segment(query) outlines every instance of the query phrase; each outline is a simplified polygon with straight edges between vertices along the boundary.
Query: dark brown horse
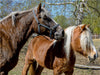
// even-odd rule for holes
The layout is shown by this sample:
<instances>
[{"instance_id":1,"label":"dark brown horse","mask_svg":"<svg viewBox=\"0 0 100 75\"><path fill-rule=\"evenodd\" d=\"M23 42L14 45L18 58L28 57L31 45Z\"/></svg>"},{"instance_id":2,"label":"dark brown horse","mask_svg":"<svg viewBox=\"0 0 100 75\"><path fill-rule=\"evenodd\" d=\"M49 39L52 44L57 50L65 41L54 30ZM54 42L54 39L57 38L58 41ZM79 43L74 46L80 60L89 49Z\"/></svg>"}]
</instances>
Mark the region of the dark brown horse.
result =
<instances>
[{"instance_id":1,"label":"dark brown horse","mask_svg":"<svg viewBox=\"0 0 100 75\"><path fill-rule=\"evenodd\" d=\"M26 10L28 11L14 12L12 13L0 21L0 75L8 75L8 72L15 67L18 61L19 53L21 49L26 42L30 35L35 32L36 33L44 34L45 35L49 35L49 32L52 38L54 37L56 39L61 39L63 37L64 33L63 28L62 30L61 26L57 25L57 23L48 15L48 11L44 8L46 7L41 7L41 4L39 4L38 7L33 8L35 9Z\"/></svg>"},{"instance_id":2,"label":"dark brown horse","mask_svg":"<svg viewBox=\"0 0 100 75\"><path fill-rule=\"evenodd\" d=\"M88 57L89 57L90 61L92 61L96 59L97 57L97 52L94 45L93 44L91 34L89 29L88 26L87 26L83 24L83 25L69 27L65 29L65 32L64 39L62 39L58 41L53 39L52 41L49 37L45 36L38 36L31 40L30 44L29 45L27 53L25 59L25 64L23 70L22 75L27 75L28 70L31 64L33 64L33 74L31 75L40 75L44 67L45 68L52 69L54 71L54 75L59 75L63 73L65 73L65 75L72 75L74 70L75 58L74 51L76 51L82 54L83 56ZM39 64L36 64L37 63Z\"/></svg>"}]
</instances>

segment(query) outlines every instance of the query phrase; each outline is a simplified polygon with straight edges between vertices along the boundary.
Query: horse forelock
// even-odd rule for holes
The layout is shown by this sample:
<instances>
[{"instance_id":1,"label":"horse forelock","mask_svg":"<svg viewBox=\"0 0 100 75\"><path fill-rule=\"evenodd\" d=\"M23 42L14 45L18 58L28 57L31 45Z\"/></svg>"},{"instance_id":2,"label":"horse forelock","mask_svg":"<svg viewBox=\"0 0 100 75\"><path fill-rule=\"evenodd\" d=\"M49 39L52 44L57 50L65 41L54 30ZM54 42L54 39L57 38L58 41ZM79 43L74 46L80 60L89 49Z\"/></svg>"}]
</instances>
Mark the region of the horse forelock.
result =
<instances>
[{"instance_id":1,"label":"horse forelock","mask_svg":"<svg viewBox=\"0 0 100 75\"><path fill-rule=\"evenodd\" d=\"M39 14L41 14L41 18L44 18L42 17L46 16L50 18L50 14L49 13L46 9L42 7L41 9L41 13Z\"/></svg>"},{"instance_id":2,"label":"horse forelock","mask_svg":"<svg viewBox=\"0 0 100 75\"><path fill-rule=\"evenodd\" d=\"M64 47L67 57L67 59L69 59L70 53L70 49L71 45L70 47L71 43L71 38L73 34L73 32L76 27L77 26L70 26L72 27L68 27L66 30L65 28L65 32L64 41L65 39L64 43Z\"/></svg>"},{"instance_id":3,"label":"horse forelock","mask_svg":"<svg viewBox=\"0 0 100 75\"><path fill-rule=\"evenodd\" d=\"M85 24L81 24L77 26L81 26L80 27L84 25Z\"/></svg>"},{"instance_id":4,"label":"horse forelock","mask_svg":"<svg viewBox=\"0 0 100 75\"><path fill-rule=\"evenodd\" d=\"M89 28L86 28L81 34L80 41L80 45L81 43L82 50L88 50L92 49L93 45L94 47L92 39L92 35Z\"/></svg>"}]
</instances>

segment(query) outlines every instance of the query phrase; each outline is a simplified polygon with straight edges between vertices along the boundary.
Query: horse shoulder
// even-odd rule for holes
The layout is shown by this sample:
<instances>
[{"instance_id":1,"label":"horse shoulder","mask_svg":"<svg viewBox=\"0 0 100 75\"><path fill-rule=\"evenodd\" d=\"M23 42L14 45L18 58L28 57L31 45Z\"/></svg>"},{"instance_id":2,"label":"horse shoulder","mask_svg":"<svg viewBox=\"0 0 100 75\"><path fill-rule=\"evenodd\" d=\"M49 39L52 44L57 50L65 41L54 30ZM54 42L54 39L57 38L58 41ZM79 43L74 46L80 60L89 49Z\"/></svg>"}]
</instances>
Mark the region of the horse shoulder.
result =
<instances>
[{"instance_id":1,"label":"horse shoulder","mask_svg":"<svg viewBox=\"0 0 100 75\"><path fill-rule=\"evenodd\" d=\"M42 36L38 36L33 39L31 41L29 45L29 49L33 51L33 53L37 53L37 55L39 50L39 53L42 52L47 52L48 48L53 44L53 40L51 40L51 41L46 38Z\"/></svg>"},{"instance_id":2,"label":"horse shoulder","mask_svg":"<svg viewBox=\"0 0 100 75\"><path fill-rule=\"evenodd\" d=\"M53 41L55 40L50 40L50 39L43 36L38 36L33 39L32 40L29 45L29 49L32 49L30 50L33 54L33 58L37 59L35 60L39 62L38 63L42 65L43 67L45 64L45 62L48 51L51 47L53 45ZM31 47L30 48L30 46L31 46ZM42 60L41 61L41 59L42 59Z\"/></svg>"}]
</instances>

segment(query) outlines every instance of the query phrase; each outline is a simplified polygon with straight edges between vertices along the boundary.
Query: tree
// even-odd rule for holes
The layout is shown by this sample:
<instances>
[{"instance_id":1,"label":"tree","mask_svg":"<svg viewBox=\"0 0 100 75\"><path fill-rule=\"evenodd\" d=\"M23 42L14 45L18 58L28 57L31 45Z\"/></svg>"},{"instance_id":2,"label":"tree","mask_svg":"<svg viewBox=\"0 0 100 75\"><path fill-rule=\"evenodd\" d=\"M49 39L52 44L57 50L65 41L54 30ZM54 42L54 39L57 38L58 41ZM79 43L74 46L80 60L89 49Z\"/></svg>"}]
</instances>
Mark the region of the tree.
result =
<instances>
[{"instance_id":1,"label":"tree","mask_svg":"<svg viewBox=\"0 0 100 75\"><path fill-rule=\"evenodd\" d=\"M88 13L86 12L82 23L89 24L90 24L90 28L94 34L100 34L100 8L99 10L100 6L100 1L98 0L91 0L93 1L89 1L87 2L89 9L90 12Z\"/></svg>"},{"instance_id":2,"label":"tree","mask_svg":"<svg viewBox=\"0 0 100 75\"><path fill-rule=\"evenodd\" d=\"M60 11L57 11L56 9L57 13L60 12L64 9L64 13L70 15L70 13L72 13L74 14L68 17L65 15L64 16L68 18L70 17L71 19L70 20L71 22L68 22L68 19L67 22L68 23L70 24L72 22L74 21L74 24L72 25L75 25L75 21L79 19L80 22L78 23L82 22L80 23L89 24L90 24L90 29L91 29L93 33L100 34L100 20L99 22L100 18L100 8L99 10L100 6L100 0L55 0L51 1L47 1L46 3L50 5L51 6L52 5L55 9L55 7L60 10ZM61 7L66 6L66 9L60 7L63 6ZM71 12L66 12L66 10L70 11ZM67 8L71 7L70 8L70 9ZM79 7L81 8L78 8ZM80 11L82 12L79 12Z\"/></svg>"},{"instance_id":3,"label":"tree","mask_svg":"<svg viewBox=\"0 0 100 75\"><path fill-rule=\"evenodd\" d=\"M16 0L0 0L0 19L1 19L9 14L14 11L19 11L26 10L32 8L38 4L39 2L39 0L22 0L24 1Z\"/></svg>"},{"instance_id":4,"label":"tree","mask_svg":"<svg viewBox=\"0 0 100 75\"><path fill-rule=\"evenodd\" d=\"M63 28L66 28L68 25L67 18L65 16L61 15L60 15L58 16L57 16L54 18L56 22L60 24Z\"/></svg>"}]
</instances>

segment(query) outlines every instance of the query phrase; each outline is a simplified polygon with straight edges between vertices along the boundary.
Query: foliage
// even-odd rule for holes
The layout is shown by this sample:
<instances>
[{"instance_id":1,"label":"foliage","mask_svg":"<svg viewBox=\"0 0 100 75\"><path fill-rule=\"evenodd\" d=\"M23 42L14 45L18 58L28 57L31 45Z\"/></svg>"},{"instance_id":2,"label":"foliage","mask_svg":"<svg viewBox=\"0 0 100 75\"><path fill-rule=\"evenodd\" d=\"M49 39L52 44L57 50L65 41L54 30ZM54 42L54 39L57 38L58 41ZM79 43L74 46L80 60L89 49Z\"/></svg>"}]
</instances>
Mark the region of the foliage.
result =
<instances>
[{"instance_id":1,"label":"foliage","mask_svg":"<svg viewBox=\"0 0 100 75\"><path fill-rule=\"evenodd\" d=\"M57 16L54 18L56 22L60 24L63 28L66 28L68 25L67 18L65 16L61 15L60 15L58 16Z\"/></svg>"},{"instance_id":2,"label":"foliage","mask_svg":"<svg viewBox=\"0 0 100 75\"><path fill-rule=\"evenodd\" d=\"M93 34L100 34L100 9L99 11L100 5L100 1L98 0L91 0L93 1L88 1L89 13L87 12L86 11L84 16L83 23L86 24L90 24L90 29L92 30Z\"/></svg>"},{"instance_id":3,"label":"foliage","mask_svg":"<svg viewBox=\"0 0 100 75\"><path fill-rule=\"evenodd\" d=\"M83 21L84 24L90 24L90 28L92 32L92 33L96 34L100 34L100 17L96 18L98 17L93 17L93 19L84 18Z\"/></svg>"}]
</instances>

